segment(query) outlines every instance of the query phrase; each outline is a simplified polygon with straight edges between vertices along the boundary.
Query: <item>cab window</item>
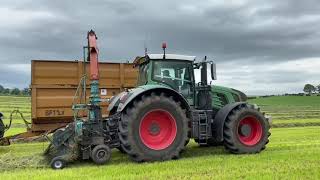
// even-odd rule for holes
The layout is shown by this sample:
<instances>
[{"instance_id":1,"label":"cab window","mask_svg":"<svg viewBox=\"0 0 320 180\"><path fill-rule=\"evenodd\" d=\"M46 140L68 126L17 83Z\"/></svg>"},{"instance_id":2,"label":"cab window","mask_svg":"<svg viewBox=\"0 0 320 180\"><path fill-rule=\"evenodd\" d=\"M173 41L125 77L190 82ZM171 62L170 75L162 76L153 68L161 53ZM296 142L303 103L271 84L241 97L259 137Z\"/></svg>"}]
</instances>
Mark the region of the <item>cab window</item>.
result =
<instances>
[{"instance_id":1,"label":"cab window","mask_svg":"<svg viewBox=\"0 0 320 180\"><path fill-rule=\"evenodd\" d=\"M140 65L139 68L138 84L138 86L147 84L148 73L149 67L148 69L148 64L142 64L144 65Z\"/></svg>"},{"instance_id":2,"label":"cab window","mask_svg":"<svg viewBox=\"0 0 320 180\"><path fill-rule=\"evenodd\" d=\"M153 67L152 80L160 82L166 84L179 92L184 95L188 96L192 94L191 90L192 90L191 84L192 86L192 79L190 70L193 70L189 67L193 67L191 62L184 61L164 60L155 60L157 61L153 61Z\"/></svg>"}]
</instances>

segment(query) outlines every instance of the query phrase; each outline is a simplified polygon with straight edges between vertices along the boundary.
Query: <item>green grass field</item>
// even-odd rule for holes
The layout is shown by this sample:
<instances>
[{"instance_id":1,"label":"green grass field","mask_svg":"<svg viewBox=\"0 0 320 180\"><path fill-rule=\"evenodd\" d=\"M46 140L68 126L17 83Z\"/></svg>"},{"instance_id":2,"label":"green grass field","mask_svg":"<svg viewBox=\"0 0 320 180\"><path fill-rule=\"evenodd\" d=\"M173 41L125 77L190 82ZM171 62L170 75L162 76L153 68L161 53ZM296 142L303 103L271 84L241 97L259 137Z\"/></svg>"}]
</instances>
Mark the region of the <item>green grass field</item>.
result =
<instances>
[{"instance_id":1,"label":"green grass field","mask_svg":"<svg viewBox=\"0 0 320 180\"><path fill-rule=\"evenodd\" d=\"M249 155L236 155L230 154L224 151L223 147L210 147L200 148L193 142L188 145L186 151L183 152L181 159L163 162L149 163L144 163L140 164L130 161L126 155L121 154L116 150L113 152L111 161L108 165L98 166L88 162L78 162L71 164L68 168L59 171L51 170L42 158L41 153L46 146L46 143L16 144L9 147L0 147L0 165L1 179L8 179L12 178L21 179L50 179L73 178L103 179L108 178L116 179L120 178L129 179L187 179L191 178L198 179L275 179L320 179L320 127L312 127L282 128L273 129L270 143L265 151L259 154Z\"/></svg>"},{"instance_id":2,"label":"green grass field","mask_svg":"<svg viewBox=\"0 0 320 180\"><path fill-rule=\"evenodd\" d=\"M46 161L41 154L46 147L48 143L19 143L6 147L0 147L0 179L59 179L68 178L77 179L81 178L96 179L104 179L108 178L117 179L210 179L320 179L320 126L316 126L311 123L320 123L320 97L271 97L251 100L249 102L259 104L262 110L272 115L274 124L284 124L288 126L293 125L307 127L274 128L271 130L272 134L266 150L259 154L249 155L235 155L225 152L223 147L200 147L192 141L188 144L187 148L182 154L180 159L171 161L150 163L134 163L126 156L114 149L111 160L108 165L98 166L90 162L75 162L65 169L58 171L51 170L48 166ZM30 99L17 97L0 97L0 111L4 112L7 117L13 107L20 106L26 113L26 117L30 116ZM21 126L23 121L17 121L14 126L6 135L12 134L25 130Z\"/></svg>"},{"instance_id":3,"label":"green grass field","mask_svg":"<svg viewBox=\"0 0 320 180\"><path fill-rule=\"evenodd\" d=\"M308 124L315 124L320 126L320 96L276 96L272 97L253 99L249 100L250 103L258 104L262 111L269 115L271 115L273 120L273 124L277 127L277 125L288 126L308 126Z\"/></svg>"},{"instance_id":4,"label":"green grass field","mask_svg":"<svg viewBox=\"0 0 320 180\"><path fill-rule=\"evenodd\" d=\"M30 122L31 122L31 97L22 97L4 96L0 96L0 112L2 112L3 113L5 117L4 121L7 125L9 121L10 114L14 109L18 108L23 114L26 119ZM23 120L18 116L14 115L16 116L13 116L13 124L11 129L4 134L7 136L23 132L27 131L26 130Z\"/></svg>"}]
</instances>

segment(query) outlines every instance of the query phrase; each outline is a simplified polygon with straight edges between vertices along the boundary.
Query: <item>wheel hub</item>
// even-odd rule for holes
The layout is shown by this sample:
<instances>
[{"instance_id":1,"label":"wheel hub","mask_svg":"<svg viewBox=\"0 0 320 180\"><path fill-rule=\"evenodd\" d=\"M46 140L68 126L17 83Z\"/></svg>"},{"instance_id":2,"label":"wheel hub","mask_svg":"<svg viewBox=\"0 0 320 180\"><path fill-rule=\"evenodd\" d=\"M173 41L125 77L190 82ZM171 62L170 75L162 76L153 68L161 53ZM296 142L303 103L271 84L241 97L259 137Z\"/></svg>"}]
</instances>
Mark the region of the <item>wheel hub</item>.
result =
<instances>
[{"instance_id":1,"label":"wheel hub","mask_svg":"<svg viewBox=\"0 0 320 180\"><path fill-rule=\"evenodd\" d=\"M54 162L54 166L58 169L62 167L62 162L58 160Z\"/></svg>"},{"instance_id":2,"label":"wheel hub","mask_svg":"<svg viewBox=\"0 0 320 180\"><path fill-rule=\"evenodd\" d=\"M238 137L240 142L245 145L249 146L253 146L259 143L262 137L262 133L263 133L261 122L255 117L253 116L249 116L244 118L239 121L238 130Z\"/></svg>"},{"instance_id":3,"label":"wheel hub","mask_svg":"<svg viewBox=\"0 0 320 180\"><path fill-rule=\"evenodd\" d=\"M158 124L155 122L154 122L150 125L149 129L149 133L154 136L158 135L160 133L160 129L159 124Z\"/></svg>"},{"instance_id":4,"label":"wheel hub","mask_svg":"<svg viewBox=\"0 0 320 180\"><path fill-rule=\"evenodd\" d=\"M243 124L245 125L241 125L240 130L240 134L243 136L248 137L251 133L251 126L247 124Z\"/></svg>"},{"instance_id":5,"label":"wheel hub","mask_svg":"<svg viewBox=\"0 0 320 180\"><path fill-rule=\"evenodd\" d=\"M99 158L103 158L106 154L107 153L103 150L101 150L97 153L98 157Z\"/></svg>"},{"instance_id":6,"label":"wheel hub","mask_svg":"<svg viewBox=\"0 0 320 180\"><path fill-rule=\"evenodd\" d=\"M168 111L160 109L155 109L148 112L147 112L141 120L139 128L139 132L140 138L143 144L149 148L155 150L162 150L170 146L174 141L176 137L177 133L177 128L176 121L174 118Z\"/></svg>"}]
</instances>

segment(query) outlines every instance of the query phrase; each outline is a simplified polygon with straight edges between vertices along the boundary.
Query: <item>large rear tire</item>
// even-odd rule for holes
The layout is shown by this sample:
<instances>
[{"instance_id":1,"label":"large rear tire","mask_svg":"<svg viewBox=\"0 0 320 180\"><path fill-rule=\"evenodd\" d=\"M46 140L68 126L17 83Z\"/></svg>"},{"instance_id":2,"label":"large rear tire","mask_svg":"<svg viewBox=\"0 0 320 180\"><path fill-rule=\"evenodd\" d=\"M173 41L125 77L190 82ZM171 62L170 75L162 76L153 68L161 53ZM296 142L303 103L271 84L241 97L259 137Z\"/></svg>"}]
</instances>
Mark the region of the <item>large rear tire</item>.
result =
<instances>
[{"instance_id":1,"label":"large rear tire","mask_svg":"<svg viewBox=\"0 0 320 180\"><path fill-rule=\"evenodd\" d=\"M133 160L138 162L151 161L160 161L173 159L179 157L180 152L184 149L185 145L188 140L188 119L186 116L185 112L180 106L178 102L174 101L172 97L168 97L163 94L157 95L153 93L149 96L143 96L139 101L135 101L131 107L127 108L122 115L121 122L119 126L119 136L122 147Z\"/></svg>"},{"instance_id":2,"label":"large rear tire","mask_svg":"<svg viewBox=\"0 0 320 180\"><path fill-rule=\"evenodd\" d=\"M269 131L270 127L268 122L265 118L262 113L257 110L252 108L247 105L242 105L232 110L229 115L228 115L224 125L224 145L227 150L231 152L236 154L253 153L257 153L264 150L269 141L268 137L272 134Z\"/></svg>"}]
</instances>

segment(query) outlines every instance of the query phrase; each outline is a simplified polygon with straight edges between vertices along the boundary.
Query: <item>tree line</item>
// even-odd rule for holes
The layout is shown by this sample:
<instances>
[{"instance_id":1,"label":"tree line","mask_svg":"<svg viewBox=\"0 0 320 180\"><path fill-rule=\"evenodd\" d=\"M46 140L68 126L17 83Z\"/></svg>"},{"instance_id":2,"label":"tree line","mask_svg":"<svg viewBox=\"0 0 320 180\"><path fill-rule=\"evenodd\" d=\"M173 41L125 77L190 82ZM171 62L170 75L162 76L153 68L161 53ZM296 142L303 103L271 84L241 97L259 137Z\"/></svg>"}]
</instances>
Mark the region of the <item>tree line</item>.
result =
<instances>
[{"instance_id":1,"label":"tree line","mask_svg":"<svg viewBox=\"0 0 320 180\"><path fill-rule=\"evenodd\" d=\"M311 84L305 84L303 91L308 94L311 95L309 94L318 93L320 94L320 84L316 86L315 86Z\"/></svg>"},{"instance_id":2,"label":"tree line","mask_svg":"<svg viewBox=\"0 0 320 180\"><path fill-rule=\"evenodd\" d=\"M0 85L0 95L14 95L16 96L20 95L25 96L30 96L31 94L31 92L29 88L20 89L18 88L11 88L13 89L2 87L4 86Z\"/></svg>"},{"instance_id":3,"label":"tree line","mask_svg":"<svg viewBox=\"0 0 320 180\"><path fill-rule=\"evenodd\" d=\"M9 89L11 88L5 88L4 86L0 85L0 95L15 95L30 96L31 94L31 90L28 88L21 89L17 88ZM320 95L320 84L316 86L315 86L311 84L305 84L303 90L305 93L310 95L314 93L319 93Z\"/></svg>"}]
</instances>

